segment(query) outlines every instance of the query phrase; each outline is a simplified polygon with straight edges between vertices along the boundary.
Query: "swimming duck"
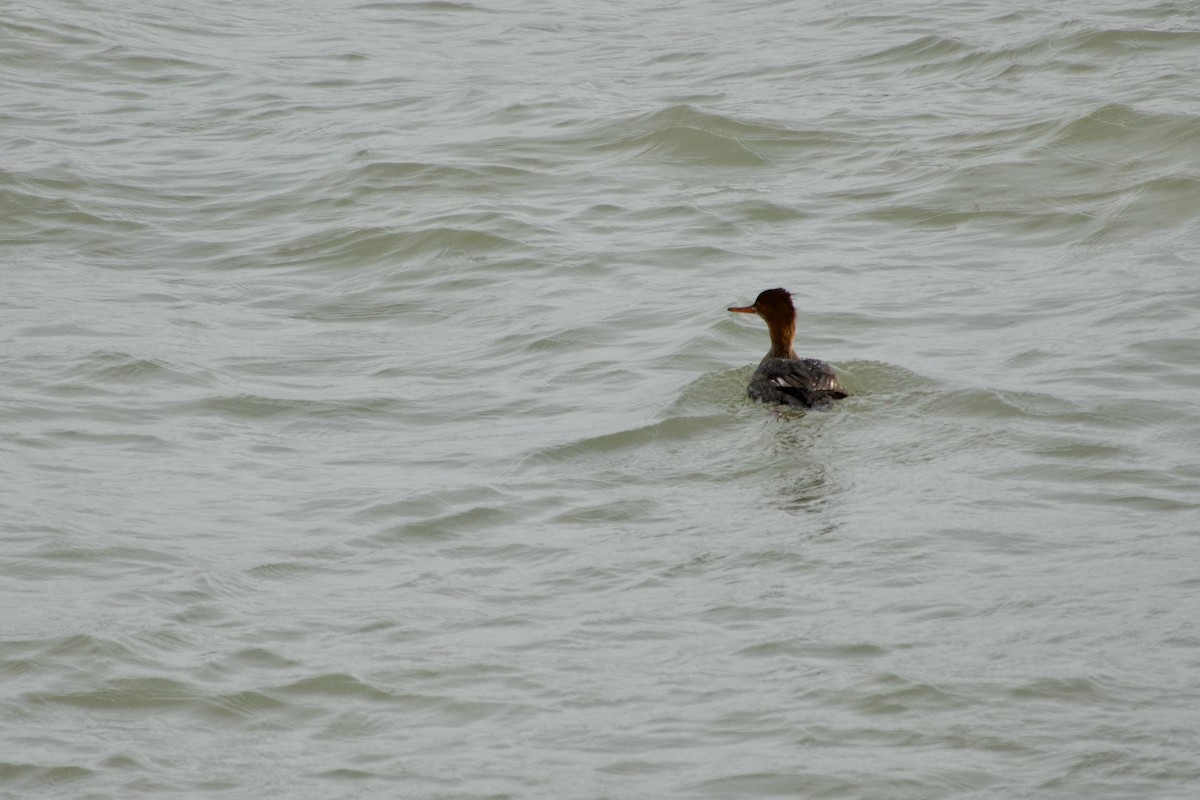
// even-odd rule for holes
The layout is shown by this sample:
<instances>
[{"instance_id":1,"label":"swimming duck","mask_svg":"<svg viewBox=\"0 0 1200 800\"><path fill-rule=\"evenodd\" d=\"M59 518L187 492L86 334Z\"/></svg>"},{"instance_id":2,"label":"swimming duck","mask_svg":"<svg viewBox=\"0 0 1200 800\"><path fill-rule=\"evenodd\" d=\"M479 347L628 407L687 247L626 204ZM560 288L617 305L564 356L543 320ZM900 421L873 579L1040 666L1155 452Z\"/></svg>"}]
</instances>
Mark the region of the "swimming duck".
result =
<instances>
[{"instance_id":1,"label":"swimming duck","mask_svg":"<svg viewBox=\"0 0 1200 800\"><path fill-rule=\"evenodd\" d=\"M747 391L749 397L760 402L776 403L800 408L822 407L849 395L833 368L826 362L811 358L799 358L793 348L796 314L791 294L781 287L762 291L751 306L727 308L729 312L757 314L767 323L772 348L762 360L751 378Z\"/></svg>"}]
</instances>

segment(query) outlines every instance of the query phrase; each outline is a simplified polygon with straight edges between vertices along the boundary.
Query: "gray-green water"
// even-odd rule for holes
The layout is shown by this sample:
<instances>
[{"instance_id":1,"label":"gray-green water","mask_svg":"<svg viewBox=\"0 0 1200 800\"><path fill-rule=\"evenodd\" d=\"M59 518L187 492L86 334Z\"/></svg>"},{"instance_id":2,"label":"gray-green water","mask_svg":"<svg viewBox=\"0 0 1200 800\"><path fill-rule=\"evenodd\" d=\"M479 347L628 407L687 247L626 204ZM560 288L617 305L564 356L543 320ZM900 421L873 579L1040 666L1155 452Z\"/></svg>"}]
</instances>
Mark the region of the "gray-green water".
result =
<instances>
[{"instance_id":1,"label":"gray-green water","mask_svg":"<svg viewBox=\"0 0 1200 800\"><path fill-rule=\"evenodd\" d=\"M1196 798L1200 779L1200 8L1184 2L604 3L118 3L57 0L7 5L0 16L0 487L0 794L6 797L569 798ZM836 363L855 395L831 412L781 415L744 399L745 380L768 344L760 322L723 311L776 284L794 290L801 310L798 350Z\"/></svg>"}]
</instances>

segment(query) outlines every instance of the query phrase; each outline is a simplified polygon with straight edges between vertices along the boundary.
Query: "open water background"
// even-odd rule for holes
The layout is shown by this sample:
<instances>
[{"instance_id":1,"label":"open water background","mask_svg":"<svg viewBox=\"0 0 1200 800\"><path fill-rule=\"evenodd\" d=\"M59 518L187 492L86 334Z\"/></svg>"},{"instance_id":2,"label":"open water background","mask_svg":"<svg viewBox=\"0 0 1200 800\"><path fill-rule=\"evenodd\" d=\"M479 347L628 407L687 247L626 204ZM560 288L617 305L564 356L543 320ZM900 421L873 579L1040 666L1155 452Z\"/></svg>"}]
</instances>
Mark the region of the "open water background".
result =
<instances>
[{"instance_id":1,"label":"open water background","mask_svg":"<svg viewBox=\"0 0 1200 800\"><path fill-rule=\"evenodd\" d=\"M1030 2L216 2L52 0L4 4L0 30L0 796L22 798L1196 798L1200 780L1200 5L1166 0ZM782 414L746 401L743 385L768 343L761 322L723 311L776 284L793 290L801 312L797 350L835 363L855 396L826 413Z\"/></svg>"}]
</instances>

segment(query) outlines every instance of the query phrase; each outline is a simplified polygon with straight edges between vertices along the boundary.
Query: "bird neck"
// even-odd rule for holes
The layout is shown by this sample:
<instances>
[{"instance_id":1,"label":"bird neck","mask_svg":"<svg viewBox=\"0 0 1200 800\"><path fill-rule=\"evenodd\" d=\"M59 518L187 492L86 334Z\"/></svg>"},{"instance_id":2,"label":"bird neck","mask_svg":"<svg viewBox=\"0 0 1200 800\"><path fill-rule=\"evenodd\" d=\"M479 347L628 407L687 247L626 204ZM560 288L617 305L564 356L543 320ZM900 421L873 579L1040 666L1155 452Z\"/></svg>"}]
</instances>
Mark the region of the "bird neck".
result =
<instances>
[{"instance_id":1,"label":"bird neck","mask_svg":"<svg viewBox=\"0 0 1200 800\"><path fill-rule=\"evenodd\" d=\"M771 342L771 350L767 357L774 358L797 358L793 347L795 332L795 320L788 322L781 322L769 325L769 330Z\"/></svg>"}]
</instances>

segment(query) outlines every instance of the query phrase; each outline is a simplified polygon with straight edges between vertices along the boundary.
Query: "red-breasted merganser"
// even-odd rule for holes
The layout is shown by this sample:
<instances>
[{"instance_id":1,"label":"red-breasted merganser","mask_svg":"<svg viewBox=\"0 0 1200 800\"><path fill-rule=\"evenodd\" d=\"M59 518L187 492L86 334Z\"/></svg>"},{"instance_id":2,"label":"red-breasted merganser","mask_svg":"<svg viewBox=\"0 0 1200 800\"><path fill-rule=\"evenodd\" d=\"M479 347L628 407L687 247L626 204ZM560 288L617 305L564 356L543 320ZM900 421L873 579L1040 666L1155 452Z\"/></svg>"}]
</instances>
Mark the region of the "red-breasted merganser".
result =
<instances>
[{"instance_id":1,"label":"red-breasted merganser","mask_svg":"<svg viewBox=\"0 0 1200 800\"><path fill-rule=\"evenodd\" d=\"M805 408L828 405L835 400L845 398L848 393L829 364L817 359L799 358L793 348L796 314L791 295L781 287L760 292L753 305L742 307L729 307L730 312L758 314L767 324L771 340L771 349L761 362L751 378L747 392L751 399Z\"/></svg>"}]
</instances>

